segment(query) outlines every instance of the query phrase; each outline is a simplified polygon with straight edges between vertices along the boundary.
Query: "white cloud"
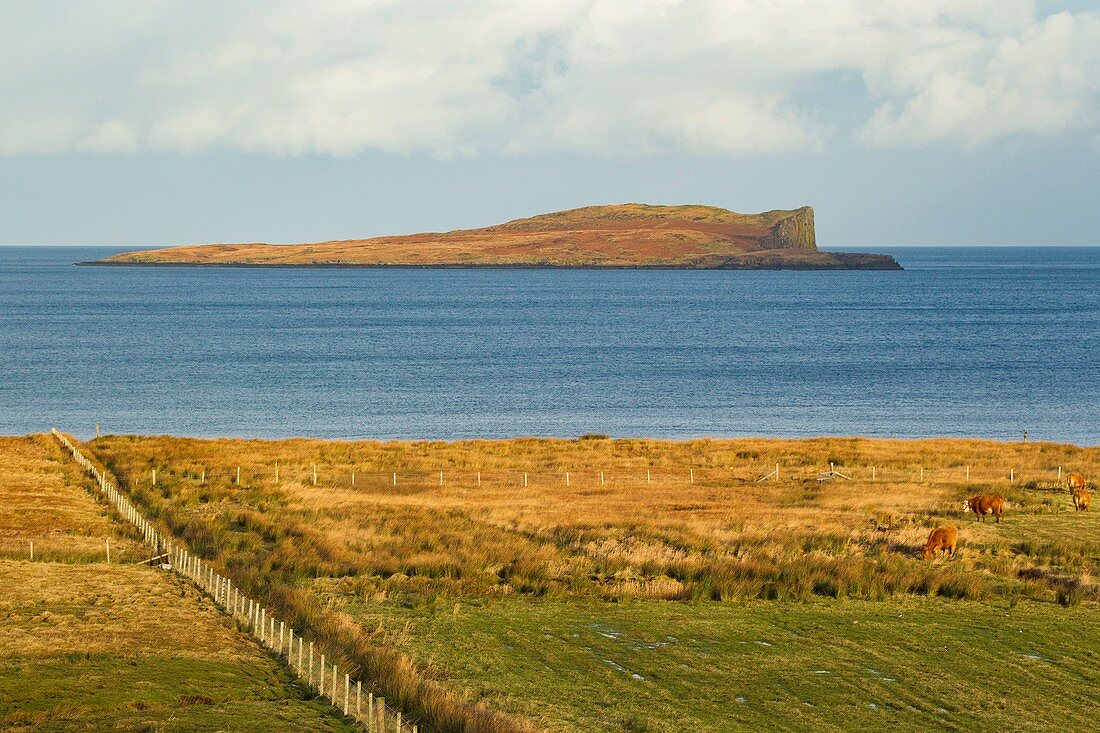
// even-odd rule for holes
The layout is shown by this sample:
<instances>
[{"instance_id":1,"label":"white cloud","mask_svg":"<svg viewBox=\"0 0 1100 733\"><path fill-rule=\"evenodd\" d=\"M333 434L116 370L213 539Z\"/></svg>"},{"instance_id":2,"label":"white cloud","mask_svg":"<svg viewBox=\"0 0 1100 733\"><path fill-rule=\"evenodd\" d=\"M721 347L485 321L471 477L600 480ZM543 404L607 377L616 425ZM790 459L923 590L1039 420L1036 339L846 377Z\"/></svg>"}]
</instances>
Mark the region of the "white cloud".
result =
<instances>
[{"instance_id":1,"label":"white cloud","mask_svg":"<svg viewBox=\"0 0 1100 733\"><path fill-rule=\"evenodd\" d=\"M293 0L259 4L103 0L76 4L0 3L6 22L0 30L0 154L233 149L283 155L426 151L440 157L566 149L612 155L666 151L735 155L821 149L841 135L878 147L943 144L973 147L1011 136L1100 131L1100 11L1041 16L1028 0L683 0L331 0L321 3ZM838 72L862 80L862 89L829 86Z\"/></svg>"}]
</instances>

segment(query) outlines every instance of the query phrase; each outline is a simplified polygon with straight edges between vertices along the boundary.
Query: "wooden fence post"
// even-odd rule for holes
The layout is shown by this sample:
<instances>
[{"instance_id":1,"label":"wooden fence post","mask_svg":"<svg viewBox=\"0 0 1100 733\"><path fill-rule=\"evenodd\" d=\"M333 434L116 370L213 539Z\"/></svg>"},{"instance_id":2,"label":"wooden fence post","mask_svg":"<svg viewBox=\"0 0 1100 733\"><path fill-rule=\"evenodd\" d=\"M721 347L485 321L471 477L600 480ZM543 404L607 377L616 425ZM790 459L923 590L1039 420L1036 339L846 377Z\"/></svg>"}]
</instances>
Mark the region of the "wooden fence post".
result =
<instances>
[{"instance_id":1,"label":"wooden fence post","mask_svg":"<svg viewBox=\"0 0 1100 733\"><path fill-rule=\"evenodd\" d=\"M325 659L325 654L320 654L320 677L318 686L319 695L324 696L324 682L326 670Z\"/></svg>"},{"instance_id":2,"label":"wooden fence post","mask_svg":"<svg viewBox=\"0 0 1100 733\"><path fill-rule=\"evenodd\" d=\"M384 697L378 697L376 708L377 718L376 731L379 733L385 733L385 709L386 709Z\"/></svg>"},{"instance_id":3,"label":"wooden fence post","mask_svg":"<svg viewBox=\"0 0 1100 733\"><path fill-rule=\"evenodd\" d=\"M528 476L527 472L524 472L523 477L524 475L524 487L528 487Z\"/></svg>"},{"instance_id":4,"label":"wooden fence post","mask_svg":"<svg viewBox=\"0 0 1100 733\"><path fill-rule=\"evenodd\" d=\"M600 484L602 487L605 483L604 477L604 473L602 470L600 473Z\"/></svg>"},{"instance_id":5,"label":"wooden fence post","mask_svg":"<svg viewBox=\"0 0 1100 733\"><path fill-rule=\"evenodd\" d=\"M106 549L106 561L109 565L110 561L110 547L109 538L105 539Z\"/></svg>"},{"instance_id":6,"label":"wooden fence post","mask_svg":"<svg viewBox=\"0 0 1100 733\"><path fill-rule=\"evenodd\" d=\"M156 486L156 468L152 469L152 486Z\"/></svg>"},{"instance_id":7,"label":"wooden fence post","mask_svg":"<svg viewBox=\"0 0 1100 733\"><path fill-rule=\"evenodd\" d=\"M350 675L347 673L345 673L345 690L343 712L344 716L348 715L349 709L350 685Z\"/></svg>"},{"instance_id":8,"label":"wooden fence post","mask_svg":"<svg viewBox=\"0 0 1100 733\"><path fill-rule=\"evenodd\" d=\"M356 719L361 719L361 697L362 687L361 680L357 680L356 692L355 715Z\"/></svg>"},{"instance_id":9,"label":"wooden fence post","mask_svg":"<svg viewBox=\"0 0 1100 733\"><path fill-rule=\"evenodd\" d=\"M32 540L29 544L30 561L34 561L34 544Z\"/></svg>"},{"instance_id":10,"label":"wooden fence post","mask_svg":"<svg viewBox=\"0 0 1100 733\"><path fill-rule=\"evenodd\" d=\"M567 470L565 473L565 481L567 486L571 485L570 484L570 474Z\"/></svg>"},{"instance_id":11,"label":"wooden fence post","mask_svg":"<svg viewBox=\"0 0 1100 733\"><path fill-rule=\"evenodd\" d=\"M317 468L315 462L312 467L313 472L312 473L312 481L313 485L317 485Z\"/></svg>"},{"instance_id":12,"label":"wooden fence post","mask_svg":"<svg viewBox=\"0 0 1100 733\"><path fill-rule=\"evenodd\" d=\"M236 470L236 484L240 486L240 481L241 469L239 465Z\"/></svg>"},{"instance_id":13,"label":"wooden fence post","mask_svg":"<svg viewBox=\"0 0 1100 733\"><path fill-rule=\"evenodd\" d=\"M694 473L693 468L689 468L689 481L692 485L694 482Z\"/></svg>"},{"instance_id":14,"label":"wooden fence post","mask_svg":"<svg viewBox=\"0 0 1100 733\"><path fill-rule=\"evenodd\" d=\"M396 472L393 473L392 482L394 487L396 487L397 483L397 476Z\"/></svg>"}]
</instances>

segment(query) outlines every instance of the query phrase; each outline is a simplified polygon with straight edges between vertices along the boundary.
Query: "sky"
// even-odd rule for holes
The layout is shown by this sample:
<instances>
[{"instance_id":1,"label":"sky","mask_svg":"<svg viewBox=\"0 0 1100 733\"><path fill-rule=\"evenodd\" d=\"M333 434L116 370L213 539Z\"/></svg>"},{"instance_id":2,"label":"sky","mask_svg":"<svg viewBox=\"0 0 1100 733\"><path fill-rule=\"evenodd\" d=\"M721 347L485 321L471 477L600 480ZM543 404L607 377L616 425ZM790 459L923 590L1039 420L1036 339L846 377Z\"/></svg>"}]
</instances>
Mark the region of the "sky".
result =
<instances>
[{"instance_id":1,"label":"sky","mask_svg":"<svg viewBox=\"0 0 1100 733\"><path fill-rule=\"evenodd\" d=\"M355 0L241 2L89 0L0 3L0 244L144 245L242 241L295 242L471 227L582 205L631 201L710 204L744 212L814 205L820 246L1100 244L1100 2L1034 2L1023 0Z\"/></svg>"}]
</instances>

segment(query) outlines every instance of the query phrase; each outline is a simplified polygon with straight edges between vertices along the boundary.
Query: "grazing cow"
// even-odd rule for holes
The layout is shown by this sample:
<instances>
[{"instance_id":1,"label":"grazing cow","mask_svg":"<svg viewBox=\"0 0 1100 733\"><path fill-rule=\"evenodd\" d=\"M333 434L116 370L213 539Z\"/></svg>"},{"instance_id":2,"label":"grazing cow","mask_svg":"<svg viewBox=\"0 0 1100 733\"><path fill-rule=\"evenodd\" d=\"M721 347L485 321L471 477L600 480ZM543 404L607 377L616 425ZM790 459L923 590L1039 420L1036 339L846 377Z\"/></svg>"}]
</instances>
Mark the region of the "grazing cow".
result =
<instances>
[{"instance_id":1,"label":"grazing cow","mask_svg":"<svg viewBox=\"0 0 1100 733\"><path fill-rule=\"evenodd\" d=\"M1091 501L1091 493L1083 489L1079 489L1072 494L1073 503L1076 511L1084 511L1089 508Z\"/></svg>"},{"instance_id":2,"label":"grazing cow","mask_svg":"<svg viewBox=\"0 0 1100 733\"><path fill-rule=\"evenodd\" d=\"M944 552L953 556L957 547L958 533L957 528L951 525L943 527L937 528L932 531L927 542L923 548L922 553L923 558L927 560L940 552Z\"/></svg>"},{"instance_id":3,"label":"grazing cow","mask_svg":"<svg viewBox=\"0 0 1100 733\"><path fill-rule=\"evenodd\" d=\"M968 511L974 512L978 520L984 522L985 515L995 515L996 522L999 523L1006 504L1003 496L999 495L978 495L971 498L964 502L964 513Z\"/></svg>"},{"instance_id":4,"label":"grazing cow","mask_svg":"<svg viewBox=\"0 0 1100 733\"><path fill-rule=\"evenodd\" d=\"M1079 473L1075 472L1067 474L1067 486L1071 494L1084 490L1087 488L1084 476Z\"/></svg>"}]
</instances>

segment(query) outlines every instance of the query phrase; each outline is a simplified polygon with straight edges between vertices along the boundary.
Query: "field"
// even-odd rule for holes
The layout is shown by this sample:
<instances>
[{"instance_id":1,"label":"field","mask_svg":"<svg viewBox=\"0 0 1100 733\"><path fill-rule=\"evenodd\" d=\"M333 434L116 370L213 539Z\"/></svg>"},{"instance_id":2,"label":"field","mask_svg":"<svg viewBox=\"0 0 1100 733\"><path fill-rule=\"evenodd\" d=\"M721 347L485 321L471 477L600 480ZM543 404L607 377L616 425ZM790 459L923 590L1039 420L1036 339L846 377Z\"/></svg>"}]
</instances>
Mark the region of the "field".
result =
<instances>
[{"instance_id":1,"label":"field","mask_svg":"<svg viewBox=\"0 0 1100 733\"><path fill-rule=\"evenodd\" d=\"M375 690L435 731L552 731L783 728L1087 728L1098 695L1100 524L1094 513L1074 513L1057 469L1100 476L1100 450L1048 444L950 440L898 441L854 439L669 441L586 439L411 443L207 440L106 436L87 445L153 518L300 627L330 641ZM1002 523L979 523L961 511L963 497L980 492L1003 493L1010 506ZM957 524L962 542L956 557L922 561L919 551L932 526ZM815 478L832 464L844 477L820 484ZM759 480L779 465L779 479Z\"/></svg>"},{"instance_id":2,"label":"field","mask_svg":"<svg viewBox=\"0 0 1100 733\"><path fill-rule=\"evenodd\" d=\"M90 730L153 731L352 730L327 705L310 699L306 691L293 683L288 672L240 633L190 586L175 576L134 562L144 555L139 543L121 529L84 488L84 480L48 436L34 436L27 438L0 438L0 508L0 535L3 539L0 579L0 729L14 731L79 731ZM106 540L112 544L111 564L106 564ZM35 542L35 561L29 561L29 542Z\"/></svg>"}]
</instances>

